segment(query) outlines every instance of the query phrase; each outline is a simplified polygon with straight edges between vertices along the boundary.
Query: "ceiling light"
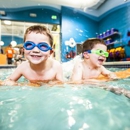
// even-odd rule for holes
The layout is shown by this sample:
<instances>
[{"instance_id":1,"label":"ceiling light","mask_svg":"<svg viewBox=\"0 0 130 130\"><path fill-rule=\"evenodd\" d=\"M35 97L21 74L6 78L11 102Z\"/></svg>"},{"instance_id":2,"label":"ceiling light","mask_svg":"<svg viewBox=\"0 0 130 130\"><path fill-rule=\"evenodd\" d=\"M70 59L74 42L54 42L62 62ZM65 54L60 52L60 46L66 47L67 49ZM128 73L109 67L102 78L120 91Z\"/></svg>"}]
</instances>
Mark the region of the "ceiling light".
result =
<instances>
[{"instance_id":1,"label":"ceiling light","mask_svg":"<svg viewBox=\"0 0 130 130\"><path fill-rule=\"evenodd\" d=\"M3 46L4 44L4 42L2 41L0 41L0 46Z\"/></svg>"},{"instance_id":2,"label":"ceiling light","mask_svg":"<svg viewBox=\"0 0 130 130\"><path fill-rule=\"evenodd\" d=\"M4 20L4 24L9 25L11 25L11 21L7 20Z\"/></svg>"},{"instance_id":3,"label":"ceiling light","mask_svg":"<svg viewBox=\"0 0 130 130\"><path fill-rule=\"evenodd\" d=\"M30 13L30 17L37 17L37 14L33 13Z\"/></svg>"},{"instance_id":4,"label":"ceiling light","mask_svg":"<svg viewBox=\"0 0 130 130\"><path fill-rule=\"evenodd\" d=\"M0 15L5 16L6 15L5 11L0 10Z\"/></svg>"},{"instance_id":5,"label":"ceiling light","mask_svg":"<svg viewBox=\"0 0 130 130\"><path fill-rule=\"evenodd\" d=\"M12 48L13 46L14 48L17 44L17 42L15 41L11 41Z\"/></svg>"}]
</instances>

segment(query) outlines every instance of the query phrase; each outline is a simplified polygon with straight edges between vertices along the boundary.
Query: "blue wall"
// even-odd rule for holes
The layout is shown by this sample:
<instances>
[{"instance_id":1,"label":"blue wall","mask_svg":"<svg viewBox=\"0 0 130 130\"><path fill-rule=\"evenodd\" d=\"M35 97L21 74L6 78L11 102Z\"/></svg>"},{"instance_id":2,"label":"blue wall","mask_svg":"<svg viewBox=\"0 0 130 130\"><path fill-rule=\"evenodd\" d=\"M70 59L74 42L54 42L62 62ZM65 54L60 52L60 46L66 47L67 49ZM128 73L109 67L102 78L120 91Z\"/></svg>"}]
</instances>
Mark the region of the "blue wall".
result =
<instances>
[{"instance_id":1,"label":"blue wall","mask_svg":"<svg viewBox=\"0 0 130 130\"><path fill-rule=\"evenodd\" d=\"M124 46L126 53L126 57L130 57L130 46L128 46L128 42L130 39L130 37L127 36L127 32L130 31L130 3L127 3L127 4L119 6L108 12L99 17L99 33L106 32L104 31L108 30L112 28L114 28L118 29L121 34L121 38L122 44L115 44L114 47L123 46Z\"/></svg>"},{"instance_id":2,"label":"blue wall","mask_svg":"<svg viewBox=\"0 0 130 130\"><path fill-rule=\"evenodd\" d=\"M95 21L87 17L83 14L71 8L63 7L62 6L61 19L61 29L62 35L61 35L62 40L60 41L62 41L61 48L62 56L61 54L62 58L61 56L62 62L64 62L69 60L71 60L66 58L67 50L67 46L65 45L65 41L69 41L70 38L72 38L76 41L75 42L80 44L87 39L91 37L91 38L96 36L96 32L98 31L98 25L97 21ZM69 51L74 50L72 51L76 51L76 47L72 48L69 47Z\"/></svg>"}]
</instances>

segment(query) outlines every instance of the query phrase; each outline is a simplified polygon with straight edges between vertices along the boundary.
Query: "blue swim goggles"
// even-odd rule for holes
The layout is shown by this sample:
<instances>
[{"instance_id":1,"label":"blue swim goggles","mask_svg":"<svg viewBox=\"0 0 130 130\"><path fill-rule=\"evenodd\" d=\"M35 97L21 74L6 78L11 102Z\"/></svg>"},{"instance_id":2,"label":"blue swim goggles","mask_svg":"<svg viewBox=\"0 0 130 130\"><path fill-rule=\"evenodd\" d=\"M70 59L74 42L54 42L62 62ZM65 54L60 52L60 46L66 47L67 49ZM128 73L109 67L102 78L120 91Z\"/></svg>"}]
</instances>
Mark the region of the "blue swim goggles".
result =
<instances>
[{"instance_id":1,"label":"blue swim goggles","mask_svg":"<svg viewBox=\"0 0 130 130\"><path fill-rule=\"evenodd\" d=\"M96 54L100 56L108 57L109 55L109 53L100 49L96 50L89 50L86 52Z\"/></svg>"},{"instance_id":2,"label":"blue swim goggles","mask_svg":"<svg viewBox=\"0 0 130 130\"><path fill-rule=\"evenodd\" d=\"M35 42L28 41L24 43L24 48L27 50L31 50L35 47L36 47L42 51L47 52L45 51L52 50L52 49L48 44L44 42L41 42L37 44L33 43Z\"/></svg>"}]
</instances>

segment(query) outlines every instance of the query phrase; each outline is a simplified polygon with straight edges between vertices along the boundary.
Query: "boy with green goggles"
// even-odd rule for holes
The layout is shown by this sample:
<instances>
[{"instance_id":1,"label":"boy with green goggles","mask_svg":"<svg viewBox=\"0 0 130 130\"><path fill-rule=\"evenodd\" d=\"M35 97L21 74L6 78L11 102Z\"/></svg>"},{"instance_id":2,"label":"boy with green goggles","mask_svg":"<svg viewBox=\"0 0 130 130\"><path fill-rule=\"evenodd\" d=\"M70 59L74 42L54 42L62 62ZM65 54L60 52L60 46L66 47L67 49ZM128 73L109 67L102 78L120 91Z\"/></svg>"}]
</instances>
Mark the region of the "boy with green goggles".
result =
<instances>
[{"instance_id":1,"label":"boy with green goggles","mask_svg":"<svg viewBox=\"0 0 130 130\"><path fill-rule=\"evenodd\" d=\"M102 39L95 38L91 39L87 39L82 45L82 50L83 60L80 61L75 63L71 78L72 82L81 83L79 82L86 81L93 81L95 82L97 78L101 75L102 75L109 78L107 79L116 79L118 78L114 73L110 71L106 68L103 65L106 60L106 59L109 55L109 53L107 51L107 46L103 40ZM97 55L92 55L92 54L96 54Z\"/></svg>"}]
</instances>

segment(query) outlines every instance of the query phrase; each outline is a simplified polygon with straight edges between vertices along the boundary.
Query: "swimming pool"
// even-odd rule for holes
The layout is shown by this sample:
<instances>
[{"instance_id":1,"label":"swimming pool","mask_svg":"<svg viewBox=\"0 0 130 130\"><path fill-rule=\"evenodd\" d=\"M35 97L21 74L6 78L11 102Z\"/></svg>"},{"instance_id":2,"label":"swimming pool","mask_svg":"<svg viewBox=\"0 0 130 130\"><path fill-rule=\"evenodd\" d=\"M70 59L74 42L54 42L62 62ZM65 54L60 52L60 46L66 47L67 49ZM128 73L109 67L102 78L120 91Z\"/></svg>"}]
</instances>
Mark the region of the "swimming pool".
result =
<instances>
[{"instance_id":1,"label":"swimming pool","mask_svg":"<svg viewBox=\"0 0 130 130\"><path fill-rule=\"evenodd\" d=\"M37 88L33 87L25 86L19 87L21 86L1 86L0 89L0 130L130 130L130 125L129 121L130 117L130 99L122 95L118 95L107 90L101 89L101 86L112 86L124 88L130 90L130 78L126 78L126 79L97 84L98 85L71 85L65 84L61 86L57 86L49 87L46 85ZM13 69L12 70L8 69L2 69L0 72L0 78L1 80L5 79L8 75L12 73ZM26 82L25 78L21 78L19 82ZM112 69L113 70L119 70L117 69Z\"/></svg>"}]
</instances>

